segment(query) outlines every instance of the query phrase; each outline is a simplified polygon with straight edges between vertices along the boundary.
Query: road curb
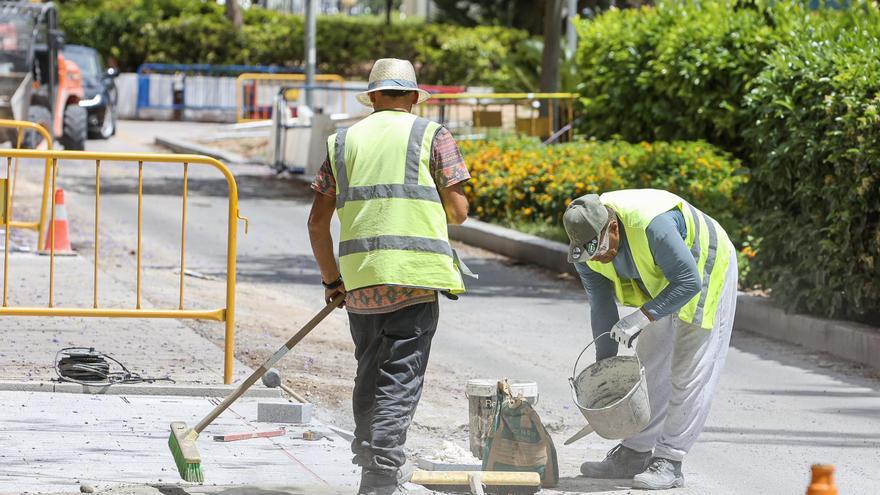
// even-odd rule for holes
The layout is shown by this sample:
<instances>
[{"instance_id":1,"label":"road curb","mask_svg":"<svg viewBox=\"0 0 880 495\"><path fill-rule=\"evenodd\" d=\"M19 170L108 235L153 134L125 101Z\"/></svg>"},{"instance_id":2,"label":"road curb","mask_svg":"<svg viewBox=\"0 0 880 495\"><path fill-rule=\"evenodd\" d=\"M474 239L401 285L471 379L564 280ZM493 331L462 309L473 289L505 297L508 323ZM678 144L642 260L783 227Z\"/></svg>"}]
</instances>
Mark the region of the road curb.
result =
<instances>
[{"instance_id":1,"label":"road curb","mask_svg":"<svg viewBox=\"0 0 880 495\"><path fill-rule=\"evenodd\" d=\"M757 334L799 345L814 350L828 353L838 357L880 369L880 329L848 321L833 320L798 314L790 314L772 305L768 299L741 294L738 299L734 329L750 331ZM450 238L455 240L561 273L576 273L572 264L567 262L567 245L470 218L463 225L449 226Z\"/></svg>"},{"instance_id":2,"label":"road curb","mask_svg":"<svg viewBox=\"0 0 880 495\"><path fill-rule=\"evenodd\" d=\"M238 154L217 148L195 144L189 141L167 137L157 136L155 139L155 144L167 148L176 153L205 155L216 159L228 164L242 164L251 162L246 158Z\"/></svg>"},{"instance_id":3,"label":"road curb","mask_svg":"<svg viewBox=\"0 0 880 495\"><path fill-rule=\"evenodd\" d=\"M0 391L39 392L71 393L80 394L117 395L185 396L200 397L225 397L235 389L236 385L187 385L165 384L118 384L104 387L88 386L72 383L40 382L22 382L0 381ZM280 389L273 389L258 387L246 391L244 396L254 398L282 398Z\"/></svg>"}]
</instances>

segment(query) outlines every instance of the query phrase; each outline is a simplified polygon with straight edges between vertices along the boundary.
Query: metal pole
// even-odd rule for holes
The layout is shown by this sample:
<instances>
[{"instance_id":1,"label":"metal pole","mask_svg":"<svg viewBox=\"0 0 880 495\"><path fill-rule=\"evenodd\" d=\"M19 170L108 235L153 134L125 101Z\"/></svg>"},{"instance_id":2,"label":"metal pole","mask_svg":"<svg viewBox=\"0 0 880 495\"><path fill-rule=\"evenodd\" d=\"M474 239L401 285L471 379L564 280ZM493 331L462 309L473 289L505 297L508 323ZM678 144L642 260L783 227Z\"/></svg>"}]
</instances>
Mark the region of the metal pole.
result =
<instances>
[{"instance_id":1,"label":"metal pole","mask_svg":"<svg viewBox=\"0 0 880 495\"><path fill-rule=\"evenodd\" d=\"M305 42L306 64L306 82L305 97L306 105L313 109L313 92L312 87L315 82L316 49L315 45L316 35L316 22L317 0L306 0L305 4L306 10Z\"/></svg>"},{"instance_id":2,"label":"metal pole","mask_svg":"<svg viewBox=\"0 0 880 495\"><path fill-rule=\"evenodd\" d=\"M567 33L567 51L573 56L575 52L577 44L577 36L575 22L575 18L577 14L577 0L568 0L568 11L567 16L568 20Z\"/></svg>"}]
</instances>

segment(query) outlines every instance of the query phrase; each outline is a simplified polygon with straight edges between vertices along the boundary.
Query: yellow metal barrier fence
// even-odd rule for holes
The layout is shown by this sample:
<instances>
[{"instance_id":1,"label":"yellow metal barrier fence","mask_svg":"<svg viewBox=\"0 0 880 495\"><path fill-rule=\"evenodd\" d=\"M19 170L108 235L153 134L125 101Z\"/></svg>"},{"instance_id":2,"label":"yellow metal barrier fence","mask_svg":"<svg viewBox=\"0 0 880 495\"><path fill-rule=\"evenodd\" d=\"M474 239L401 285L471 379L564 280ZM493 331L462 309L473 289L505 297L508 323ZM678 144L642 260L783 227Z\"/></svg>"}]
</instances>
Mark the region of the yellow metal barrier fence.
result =
<instances>
[{"instance_id":1,"label":"yellow metal barrier fence","mask_svg":"<svg viewBox=\"0 0 880 495\"><path fill-rule=\"evenodd\" d=\"M12 219L8 222L10 228L19 228L37 231L38 235L37 249L43 248L46 222L46 212L49 199L49 187L51 163L47 158L44 167L44 173L40 211L38 221L25 222ZM53 145L51 136L43 126L32 122L0 119L0 128L9 128L17 130L15 148L20 150L23 140L26 130L32 130L38 133L44 140L48 149L52 149ZM14 171L12 176L8 176L11 183L11 191L9 191L9 199L10 205L13 203L18 181L19 160L16 158L14 162ZM11 207L9 211L11 217Z\"/></svg>"},{"instance_id":2,"label":"yellow metal barrier fence","mask_svg":"<svg viewBox=\"0 0 880 495\"><path fill-rule=\"evenodd\" d=\"M305 74L242 73L238 76L236 82L236 121L240 123L270 119L275 97L281 87L296 84L304 84ZM339 83L341 88L344 77L334 74L318 74L314 76L316 82L322 82ZM345 112L345 99L341 98L342 113Z\"/></svg>"},{"instance_id":3,"label":"yellow metal barrier fence","mask_svg":"<svg viewBox=\"0 0 880 495\"><path fill-rule=\"evenodd\" d=\"M0 166L6 161L7 176L11 172L13 160L23 159L46 160L50 162L51 189L55 191L60 160L95 161L95 205L93 303L92 308L54 308L55 245L54 236L50 237L49 262L49 290L47 307L9 307L8 302L9 248L4 251L3 268L3 290L0 316L147 318L201 319L225 322L224 383L231 384L233 368L237 233L237 220L244 220L247 233L247 219L239 214L237 185L231 171L222 163L210 157L195 155L133 153L100 153L69 151L44 151L0 149ZM224 308L200 310L184 308L186 230L188 175L190 165L205 165L219 170L226 180L229 189L228 208L226 302ZM141 305L141 277L143 209L143 173L145 165L178 164L183 167L183 179L179 292L179 303L176 309L144 309ZM136 252L137 264L136 299L134 308L103 308L99 306L98 292L99 272L99 226L101 165L109 162L138 163L137 247ZM8 214L5 219L7 246L12 205L10 201L7 205ZM51 223L55 222L55 196L51 194Z\"/></svg>"},{"instance_id":4,"label":"yellow metal barrier fence","mask_svg":"<svg viewBox=\"0 0 880 495\"><path fill-rule=\"evenodd\" d=\"M475 128L503 128L505 117L513 117L515 131L535 136L548 136L554 132L554 123L558 115L571 123L574 118L574 104L579 94L575 93L451 93L447 94L432 94L428 104L416 106L416 111L422 116L429 117L445 124L468 122ZM547 101L547 112L545 116L540 116L541 101ZM512 107L512 115L504 114L504 107ZM501 110L489 110L490 106L501 107ZM469 113L462 111L462 107L468 107ZM572 131L568 130L569 140L573 136ZM528 107L522 115L522 106Z\"/></svg>"}]
</instances>

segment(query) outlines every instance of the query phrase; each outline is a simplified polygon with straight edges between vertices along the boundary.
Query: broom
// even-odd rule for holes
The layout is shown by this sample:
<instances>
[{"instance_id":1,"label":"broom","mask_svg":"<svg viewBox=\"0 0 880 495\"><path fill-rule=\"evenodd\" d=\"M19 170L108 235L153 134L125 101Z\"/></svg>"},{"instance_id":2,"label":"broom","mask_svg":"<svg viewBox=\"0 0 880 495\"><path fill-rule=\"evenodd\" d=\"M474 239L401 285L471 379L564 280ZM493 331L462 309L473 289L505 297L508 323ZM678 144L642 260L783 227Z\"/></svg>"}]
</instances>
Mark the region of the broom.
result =
<instances>
[{"instance_id":1,"label":"broom","mask_svg":"<svg viewBox=\"0 0 880 495\"><path fill-rule=\"evenodd\" d=\"M330 313L340 305L344 299L344 294L340 294L335 297L298 332L283 345L264 363L193 428L189 429L184 422L172 422L168 444L182 479L189 482L204 482L201 466L201 459L196 444L199 434L270 369L292 348L297 344Z\"/></svg>"}]
</instances>

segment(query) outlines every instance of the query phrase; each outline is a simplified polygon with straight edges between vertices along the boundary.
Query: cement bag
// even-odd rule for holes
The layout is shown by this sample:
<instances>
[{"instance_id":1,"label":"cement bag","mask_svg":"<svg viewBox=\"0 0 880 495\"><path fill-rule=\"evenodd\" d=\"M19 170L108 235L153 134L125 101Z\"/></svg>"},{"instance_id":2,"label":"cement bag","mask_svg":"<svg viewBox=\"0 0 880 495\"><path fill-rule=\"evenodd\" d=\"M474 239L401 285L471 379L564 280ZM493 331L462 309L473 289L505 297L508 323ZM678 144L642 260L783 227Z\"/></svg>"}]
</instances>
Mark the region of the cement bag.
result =
<instances>
[{"instance_id":1,"label":"cement bag","mask_svg":"<svg viewBox=\"0 0 880 495\"><path fill-rule=\"evenodd\" d=\"M537 472L541 477L543 487L553 487L557 485L559 477L556 451L553 443L538 415L527 401L520 395L513 398L507 379L499 380L494 420L484 446L482 471L508 471Z\"/></svg>"}]
</instances>

